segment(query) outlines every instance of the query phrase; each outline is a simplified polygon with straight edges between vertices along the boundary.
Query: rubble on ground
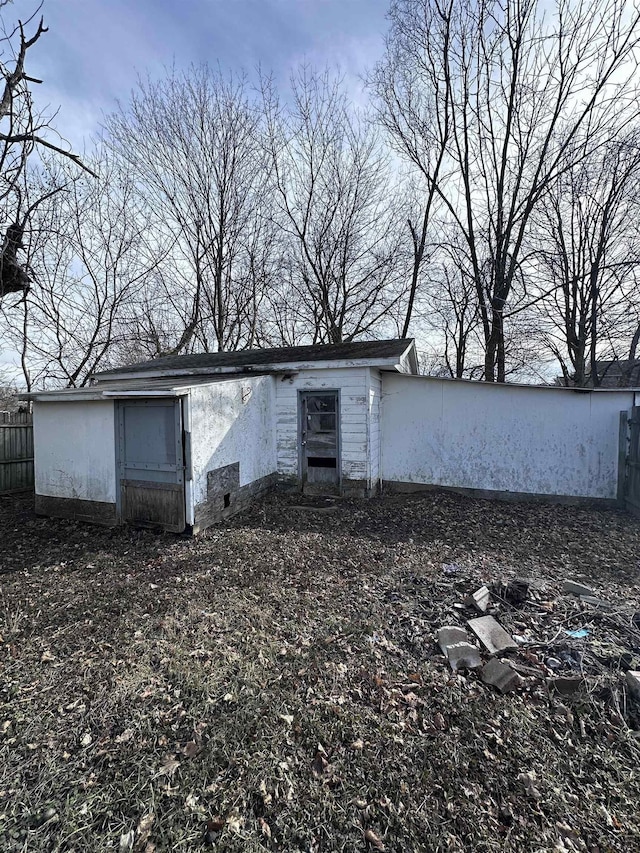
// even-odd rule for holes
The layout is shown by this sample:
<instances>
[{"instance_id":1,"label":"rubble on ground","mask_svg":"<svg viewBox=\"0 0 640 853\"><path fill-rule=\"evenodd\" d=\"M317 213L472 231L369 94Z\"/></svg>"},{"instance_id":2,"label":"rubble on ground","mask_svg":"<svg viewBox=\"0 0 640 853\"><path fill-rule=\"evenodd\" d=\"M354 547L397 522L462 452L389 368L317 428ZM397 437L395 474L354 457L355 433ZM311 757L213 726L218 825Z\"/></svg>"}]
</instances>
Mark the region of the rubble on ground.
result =
<instances>
[{"instance_id":1,"label":"rubble on ground","mask_svg":"<svg viewBox=\"0 0 640 853\"><path fill-rule=\"evenodd\" d=\"M549 690L563 696L573 696L585 689L591 694L610 686L611 677L618 674L617 683L621 706L628 695L640 703L640 613L634 609L637 603L624 601L614 604L597 595L591 587L578 581L568 579L556 590L545 584L534 585L528 580L520 578L507 581L490 580L460 601L450 601L451 611L466 621L466 628L460 625L445 625L437 631L438 645L454 670L482 668L479 677L484 684L496 688L503 694L525 684L545 683ZM476 645L469 644L468 628L479 641L484 651L484 666ZM453 575L450 565L442 564L443 575ZM471 617L475 609L489 614L481 617ZM513 629L512 635L496 617ZM472 649L476 652L465 657L463 651Z\"/></svg>"}]
</instances>

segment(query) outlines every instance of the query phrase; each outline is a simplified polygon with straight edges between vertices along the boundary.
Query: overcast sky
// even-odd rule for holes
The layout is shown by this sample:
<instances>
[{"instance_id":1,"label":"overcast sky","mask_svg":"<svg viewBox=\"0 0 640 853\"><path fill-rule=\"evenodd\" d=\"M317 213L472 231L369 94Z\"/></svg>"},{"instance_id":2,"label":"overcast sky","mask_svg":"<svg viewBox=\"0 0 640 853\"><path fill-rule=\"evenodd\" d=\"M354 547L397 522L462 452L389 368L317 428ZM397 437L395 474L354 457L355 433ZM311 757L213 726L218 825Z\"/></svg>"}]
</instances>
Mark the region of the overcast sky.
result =
<instances>
[{"instance_id":1,"label":"overcast sky","mask_svg":"<svg viewBox=\"0 0 640 853\"><path fill-rule=\"evenodd\" d=\"M337 64L353 82L381 55L388 0L181 0L44 0L42 12L49 30L28 55L27 71L45 82L34 92L39 106L61 107L55 125L79 149L83 137L98 129L103 113L112 110L116 99L126 100L139 73L157 76L174 61L180 68L196 62L220 63L222 67L253 72L259 65L275 74L277 79L285 83L292 67L305 58L313 65ZM17 0L3 9L5 22L30 16L37 5L27 0Z\"/></svg>"}]
</instances>

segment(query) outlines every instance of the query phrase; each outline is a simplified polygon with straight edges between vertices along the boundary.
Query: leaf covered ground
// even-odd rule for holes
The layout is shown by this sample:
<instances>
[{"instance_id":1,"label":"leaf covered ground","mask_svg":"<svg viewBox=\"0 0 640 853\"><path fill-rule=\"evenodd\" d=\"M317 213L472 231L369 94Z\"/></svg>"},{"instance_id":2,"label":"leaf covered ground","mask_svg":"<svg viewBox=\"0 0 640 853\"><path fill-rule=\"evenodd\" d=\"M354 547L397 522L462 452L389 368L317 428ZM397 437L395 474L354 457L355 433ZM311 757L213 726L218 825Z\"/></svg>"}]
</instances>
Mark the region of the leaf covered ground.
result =
<instances>
[{"instance_id":1,"label":"leaf covered ground","mask_svg":"<svg viewBox=\"0 0 640 853\"><path fill-rule=\"evenodd\" d=\"M109 531L78 523L36 518L27 498L0 498L0 851L15 851L374 851L640 851L640 709L625 687L624 668L640 668L640 522L623 513L585 508L486 502L440 493L301 507L300 498L271 496L235 519L192 539L128 529ZM472 672L452 673L434 640L438 626L466 623L465 597L484 582L499 585L515 577L530 579L531 595L520 608L494 594L495 615L523 644L511 657L523 676L518 691L502 696ZM549 687L550 660L579 669L584 686L568 698ZM560 592L564 578L587 581L613 608L602 611ZM587 627L587 639L571 639L566 632Z\"/></svg>"}]
</instances>

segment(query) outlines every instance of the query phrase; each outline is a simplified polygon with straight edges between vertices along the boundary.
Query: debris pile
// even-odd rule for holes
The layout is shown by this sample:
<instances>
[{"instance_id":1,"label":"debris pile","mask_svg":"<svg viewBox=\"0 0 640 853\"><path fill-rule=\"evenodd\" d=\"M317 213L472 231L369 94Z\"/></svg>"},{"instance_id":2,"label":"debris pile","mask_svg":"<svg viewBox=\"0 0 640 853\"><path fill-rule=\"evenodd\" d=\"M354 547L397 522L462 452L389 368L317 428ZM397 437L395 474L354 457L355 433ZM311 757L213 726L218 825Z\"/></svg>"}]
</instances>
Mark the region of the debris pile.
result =
<instances>
[{"instance_id":1,"label":"debris pile","mask_svg":"<svg viewBox=\"0 0 640 853\"><path fill-rule=\"evenodd\" d=\"M490 581L461 597L463 601L450 601L450 609L464 624L450 624L440 627L436 634L438 646L454 672L464 669L480 670L479 677L483 683L505 693L527 686L542 686L562 696L569 696L579 693L608 698L618 711L625 710L629 728L640 730L640 614L630 602L612 602L589 586L575 579L566 579L556 592L547 584L517 577L507 581ZM454 564L444 564L442 568L443 575L457 578L451 593L459 592L463 583L462 570Z\"/></svg>"}]
</instances>

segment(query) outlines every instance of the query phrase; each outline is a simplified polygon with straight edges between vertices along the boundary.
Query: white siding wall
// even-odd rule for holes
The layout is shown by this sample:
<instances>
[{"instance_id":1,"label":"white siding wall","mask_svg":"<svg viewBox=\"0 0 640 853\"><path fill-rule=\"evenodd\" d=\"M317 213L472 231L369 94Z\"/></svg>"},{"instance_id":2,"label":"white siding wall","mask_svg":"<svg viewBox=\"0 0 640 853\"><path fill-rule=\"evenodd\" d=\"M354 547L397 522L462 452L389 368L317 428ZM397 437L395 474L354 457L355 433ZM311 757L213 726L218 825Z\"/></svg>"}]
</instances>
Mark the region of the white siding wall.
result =
<instances>
[{"instance_id":1,"label":"white siding wall","mask_svg":"<svg viewBox=\"0 0 640 853\"><path fill-rule=\"evenodd\" d=\"M371 472L371 484L375 487L380 478L381 445L380 440L380 416L382 385L380 371L372 369L369 372L369 448Z\"/></svg>"},{"instance_id":2,"label":"white siding wall","mask_svg":"<svg viewBox=\"0 0 640 853\"><path fill-rule=\"evenodd\" d=\"M275 394L273 376L260 376L224 381L190 389L190 422L193 478L192 491L194 506L207 500L207 472L237 462L240 466L240 487L276 472L275 430Z\"/></svg>"},{"instance_id":3,"label":"white siding wall","mask_svg":"<svg viewBox=\"0 0 640 853\"><path fill-rule=\"evenodd\" d=\"M382 411L382 475L384 480L485 490L612 499L616 497L619 423L619 411L631 409L634 394L628 391L580 393L551 388L521 387L441 380L384 373Z\"/></svg>"},{"instance_id":4,"label":"white siding wall","mask_svg":"<svg viewBox=\"0 0 640 853\"><path fill-rule=\"evenodd\" d=\"M369 481L370 473L368 450L369 375L369 368L336 368L300 371L290 379L277 379L277 447L278 473L297 477L299 473L298 442L298 392L312 390L340 390L340 430L342 478Z\"/></svg>"},{"instance_id":5,"label":"white siding wall","mask_svg":"<svg viewBox=\"0 0 640 853\"><path fill-rule=\"evenodd\" d=\"M114 401L79 401L75 402L35 402L34 408L35 490L38 495L112 503L116 502L116 463Z\"/></svg>"}]
</instances>

